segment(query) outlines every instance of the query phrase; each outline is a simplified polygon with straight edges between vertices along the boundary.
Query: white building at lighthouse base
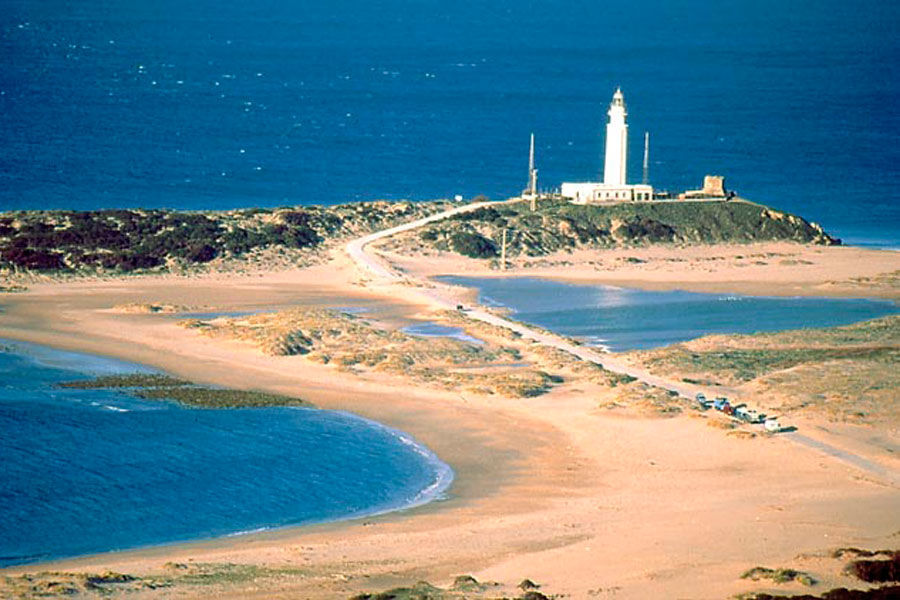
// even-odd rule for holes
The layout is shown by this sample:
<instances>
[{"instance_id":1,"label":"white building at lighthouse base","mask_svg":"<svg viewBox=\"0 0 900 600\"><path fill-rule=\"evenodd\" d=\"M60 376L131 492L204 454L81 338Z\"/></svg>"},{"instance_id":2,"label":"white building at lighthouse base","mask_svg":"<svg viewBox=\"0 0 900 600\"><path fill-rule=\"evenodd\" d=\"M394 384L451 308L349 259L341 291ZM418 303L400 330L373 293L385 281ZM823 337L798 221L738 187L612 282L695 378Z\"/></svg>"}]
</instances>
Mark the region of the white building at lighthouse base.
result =
<instances>
[{"instance_id":1,"label":"white building at lighthouse base","mask_svg":"<svg viewBox=\"0 0 900 600\"><path fill-rule=\"evenodd\" d=\"M561 196L577 204L586 204L612 202L641 201L649 201L653 199L653 187L645 184L610 184L595 182L564 182L561 186Z\"/></svg>"}]
</instances>

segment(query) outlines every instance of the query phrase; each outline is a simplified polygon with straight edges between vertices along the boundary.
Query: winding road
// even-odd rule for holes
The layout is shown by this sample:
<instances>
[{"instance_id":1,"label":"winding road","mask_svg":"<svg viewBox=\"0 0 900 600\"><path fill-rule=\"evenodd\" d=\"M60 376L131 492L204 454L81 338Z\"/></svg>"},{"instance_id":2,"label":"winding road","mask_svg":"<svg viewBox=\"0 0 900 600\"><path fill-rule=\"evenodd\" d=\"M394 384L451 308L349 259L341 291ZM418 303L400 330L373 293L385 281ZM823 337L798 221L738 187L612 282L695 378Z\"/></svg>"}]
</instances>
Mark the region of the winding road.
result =
<instances>
[{"instance_id":1,"label":"winding road","mask_svg":"<svg viewBox=\"0 0 900 600\"><path fill-rule=\"evenodd\" d=\"M472 307L463 311L467 317L516 332L523 338L567 352L583 360L597 364L610 371L633 377L647 384L676 392L682 397L693 399L697 393L708 391L704 388L656 376L645 370L626 363L609 353L576 344L565 338L495 314L480 307ZM514 199L503 201L489 201L467 204L401 225L373 233L349 242L345 249L350 258L365 272L384 283L414 282L423 286L423 293L438 307L449 310L456 310L456 304L452 299L451 286L430 281L424 282L399 273L381 257L366 249L374 242L460 214L488 206L519 201ZM793 431L782 433L781 437L841 461L853 467L884 479L894 485L900 485L900 473L868 459L808 436Z\"/></svg>"}]
</instances>

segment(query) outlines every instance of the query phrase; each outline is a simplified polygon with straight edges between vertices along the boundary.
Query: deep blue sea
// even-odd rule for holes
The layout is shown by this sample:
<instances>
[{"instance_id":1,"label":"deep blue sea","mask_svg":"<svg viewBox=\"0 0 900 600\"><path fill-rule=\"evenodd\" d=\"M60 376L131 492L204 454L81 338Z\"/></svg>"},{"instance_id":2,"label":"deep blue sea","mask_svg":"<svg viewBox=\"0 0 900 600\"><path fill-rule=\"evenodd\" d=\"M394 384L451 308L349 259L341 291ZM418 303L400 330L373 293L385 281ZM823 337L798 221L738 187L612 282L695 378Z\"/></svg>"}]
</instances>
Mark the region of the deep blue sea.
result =
<instances>
[{"instance_id":1,"label":"deep blue sea","mask_svg":"<svg viewBox=\"0 0 900 600\"><path fill-rule=\"evenodd\" d=\"M712 334L750 333L800 328L843 325L900 312L900 305L885 300L796 297L762 297L677 291L649 291L602 285L573 285L540 278L481 278L446 276L438 278L443 282L479 289L479 303L511 308L516 318L615 352L658 347Z\"/></svg>"},{"instance_id":2,"label":"deep blue sea","mask_svg":"<svg viewBox=\"0 0 900 600\"><path fill-rule=\"evenodd\" d=\"M625 91L631 130L630 180L640 179L640 140L645 129L651 132L651 182L661 189L695 188L707 172L725 174L729 186L748 198L804 215L849 242L900 247L900 143L900 3L881 0L742 0L710 1L626 0L364 1L218 0L123 2L108 0L0 0L0 209L134 207L212 208L341 202L379 198L508 197L526 185L528 133L536 133L541 186L595 178L601 170L605 111L616 85Z\"/></svg>"},{"instance_id":3,"label":"deep blue sea","mask_svg":"<svg viewBox=\"0 0 900 600\"><path fill-rule=\"evenodd\" d=\"M361 516L418 504L437 498L452 481L453 472L430 451L405 434L343 412L290 408L213 410L183 408L172 403L143 401L117 391L60 389L55 384L96 374L141 371L138 365L15 342L5 342L0 359L0 567L49 559Z\"/></svg>"}]
</instances>

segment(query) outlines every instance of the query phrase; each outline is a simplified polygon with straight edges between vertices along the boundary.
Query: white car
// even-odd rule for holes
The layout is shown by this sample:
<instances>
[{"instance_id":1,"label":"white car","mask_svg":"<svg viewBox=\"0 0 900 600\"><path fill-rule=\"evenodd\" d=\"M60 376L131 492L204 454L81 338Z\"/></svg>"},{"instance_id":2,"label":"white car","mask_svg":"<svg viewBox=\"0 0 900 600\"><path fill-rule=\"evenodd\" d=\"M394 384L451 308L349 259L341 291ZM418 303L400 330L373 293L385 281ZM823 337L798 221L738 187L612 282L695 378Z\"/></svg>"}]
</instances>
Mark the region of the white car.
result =
<instances>
[{"instance_id":1,"label":"white car","mask_svg":"<svg viewBox=\"0 0 900 600\"><path fill-rule=\"evenodd\" d=\"M764 422L765 415L760 413L754 409L745 410L743 419L750 423L760 423Z\"/></svg>"}]
</instances>

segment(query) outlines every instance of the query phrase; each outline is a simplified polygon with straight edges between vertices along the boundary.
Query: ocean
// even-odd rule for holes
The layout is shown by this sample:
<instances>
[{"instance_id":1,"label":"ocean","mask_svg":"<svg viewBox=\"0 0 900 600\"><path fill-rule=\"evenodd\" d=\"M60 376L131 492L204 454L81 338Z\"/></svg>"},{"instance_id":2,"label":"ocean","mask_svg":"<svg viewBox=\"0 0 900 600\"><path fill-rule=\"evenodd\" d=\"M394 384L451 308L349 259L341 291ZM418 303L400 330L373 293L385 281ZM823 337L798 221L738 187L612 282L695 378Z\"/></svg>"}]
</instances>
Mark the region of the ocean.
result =
<instances>
[{"instance_id":1,"label":"ocean","mask_svg":"<svg viewBox=\"0 0 900 600\"><path fill-rule=\"evenodd\" d=\"M439 498L454 479L450 467L406 434L344 412L302 408L230 409L188 409L172 403L141 400L120 391L58 388L56 383L105 374L147 371L142 367L97 356L61 351L19 342L4 342L0 358L0 567L67 557L364 516L421 504Z\"/></svg>"},{"instance_id":2,"label":"ocean","mask_svg":"<svg viewBox=\"0 0 900 600\"><path fill-rule=\"evenodd\" d=\"M404 198L419 200L483 194L496 199L517 194L526 185L528 134L535 132L540 186L597 178L601 169L605 112L616 85L625 91L631 135L630 181L640 181L642 132L651 132L651 183L666 190L696 188L706 173L724 174L728 187L753 200L801 214L849 243L900 248L900 205L892 197L900 185L900 66L900 3L879 0L837 1L730 0L725 2L647 0L442 2L438 0L302 2L286 0L150 2L0 0L0 209L152 207L219 209Z\"/></svg>"},{"instance_id":3,"label":"ocean","mask_svg":"<svg viewBox=\"0 0 900 600\"><path fill-rule=\"evenodd\" d=\"M484 278L445 276L437 278L446 283L479 289L479 303L510 308L515 318L614 352L654 348L713 334L738 334L801 328L839 326L900 312L898 304L887 300L798 297L766 297L674 291L650 291L603 285L573 285L540 278Z\"/></svg>"}]
</instances>

